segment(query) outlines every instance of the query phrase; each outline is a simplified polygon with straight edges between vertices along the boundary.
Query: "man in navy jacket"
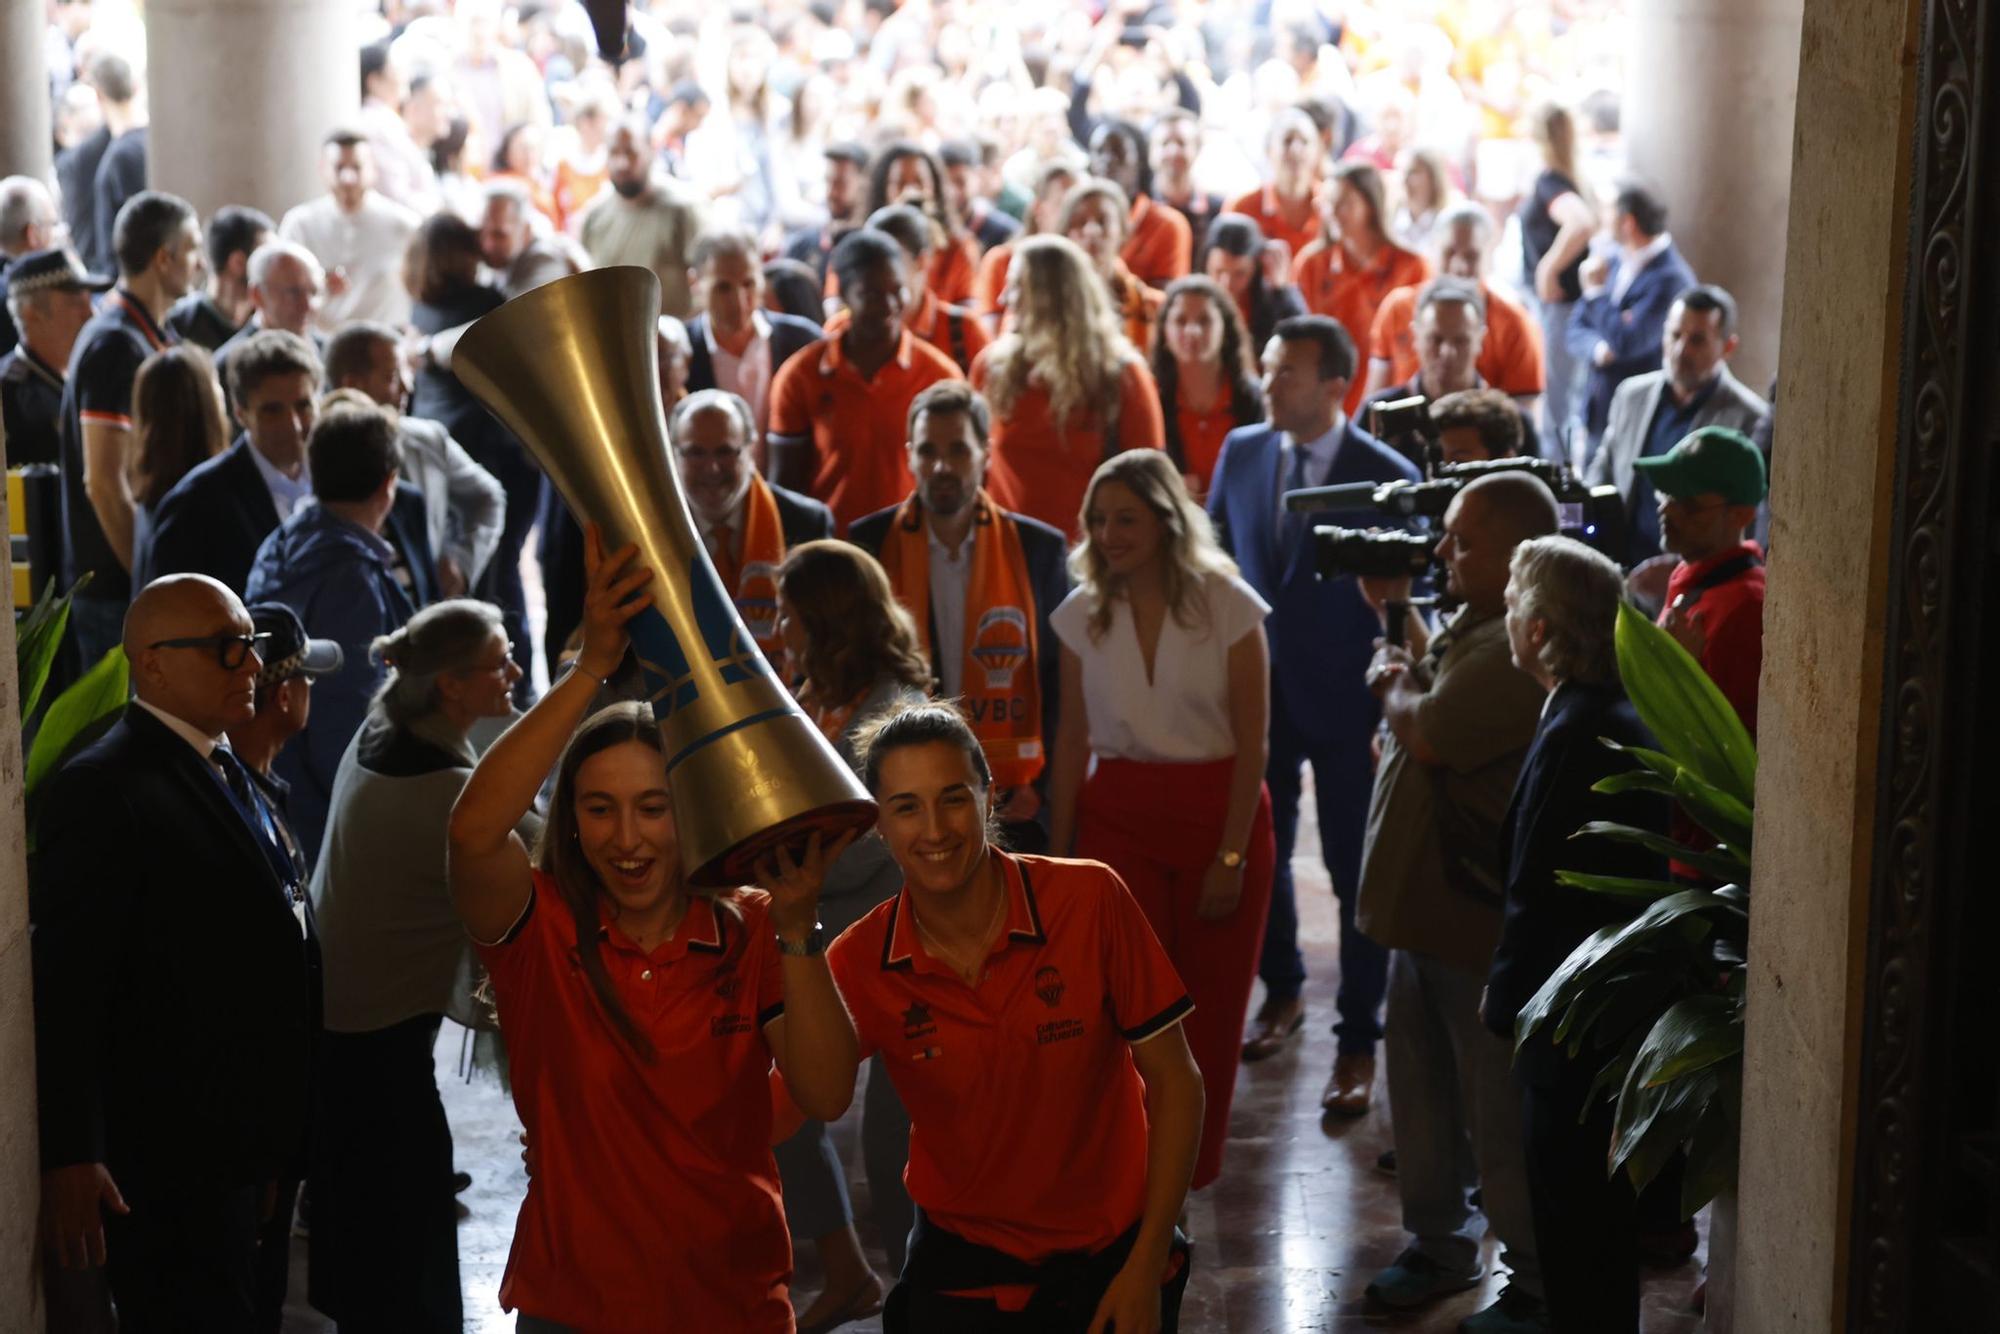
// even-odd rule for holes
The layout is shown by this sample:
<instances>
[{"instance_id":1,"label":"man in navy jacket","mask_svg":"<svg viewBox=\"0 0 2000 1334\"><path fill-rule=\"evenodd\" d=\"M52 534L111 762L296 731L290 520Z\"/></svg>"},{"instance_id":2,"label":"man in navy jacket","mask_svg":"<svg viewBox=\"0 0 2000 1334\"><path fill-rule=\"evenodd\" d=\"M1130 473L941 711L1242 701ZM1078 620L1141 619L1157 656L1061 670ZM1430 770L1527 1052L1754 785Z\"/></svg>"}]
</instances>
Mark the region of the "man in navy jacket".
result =
<instances>
[{"instance_id":1,"label":"man in navy jacket","mask_svg":"<svg viewBox=\"0 0 2000 1334\"><path fill-rule=\"evenodd\" d=\"M1644 188L1628 185L1617 197L1611 233L1619 246L1615 255L1593 259L1582 268L1584 295L1572 312L1567 341L1572 355L1590 367L1585 390L1584 422L1587 434L1586 462L1594 456L1605 431L1613 394L1626 379L1660 369L1665 318L1676 297L1696 283L1695 275L1673 244L1665 205Z\"/></svg>"},{"instance_id":2,"label":"man in navy jacket","mask_svg":"<svg viewBox=\"0 0 2000 1334\"><path fill-rule=\"evenodd\" d=\"M1280 511L1281 492L1306 486L1417 480L1413 466L1346 418L1340 408L1357 365L1354 344L1339 322L1319 315L1282 320L1263 354L1270 423L1234 430L1225 440L1209 494L1208 509L1244 577L1273 607L1266 624L1272 668L1269 782L1277 844L1277 869L1260 975L1268 990L1244 1059L1270 1056L1302 1022L1300 992L1304 978L1290 861L1297 830L1302 765L1312 763L1323 854L1341 910L1338 1057L1322 1103L1327 1110L1350 1116L1368 1111L1386 977L1386 953L1354 926L1354 906L1372 777L1370 740L1379 720L1379 704L1363 682L1380 626L1350 575L1323 581L1315 576L1313 525L1381 526L1384 517L1374 509L1294 515Z\"/></svg>"}]
</instances>

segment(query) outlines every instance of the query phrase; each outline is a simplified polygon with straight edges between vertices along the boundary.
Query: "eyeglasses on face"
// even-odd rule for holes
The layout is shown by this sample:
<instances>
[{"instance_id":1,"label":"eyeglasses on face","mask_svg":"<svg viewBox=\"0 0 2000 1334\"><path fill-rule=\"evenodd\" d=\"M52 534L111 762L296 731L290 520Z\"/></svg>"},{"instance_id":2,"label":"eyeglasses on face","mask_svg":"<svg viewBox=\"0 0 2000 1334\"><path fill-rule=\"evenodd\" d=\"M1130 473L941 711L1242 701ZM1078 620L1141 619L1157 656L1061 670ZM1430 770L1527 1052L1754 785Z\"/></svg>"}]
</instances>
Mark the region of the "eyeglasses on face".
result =
<instances>
[{"instance_id":1,"label":"eyeglasses on face","mask_svg":"<svg viewBox=\"0 0 2000 1334\"><path fill-rule=\"evenodd\" d=\"M272 637L268 632L248 635L230 634L163 639L149 644L148 649L176 648L207 649L213 652L218 663L223 669L232 671L240 668L253 650L262 661Z\"/></svg>"}]
</instances>

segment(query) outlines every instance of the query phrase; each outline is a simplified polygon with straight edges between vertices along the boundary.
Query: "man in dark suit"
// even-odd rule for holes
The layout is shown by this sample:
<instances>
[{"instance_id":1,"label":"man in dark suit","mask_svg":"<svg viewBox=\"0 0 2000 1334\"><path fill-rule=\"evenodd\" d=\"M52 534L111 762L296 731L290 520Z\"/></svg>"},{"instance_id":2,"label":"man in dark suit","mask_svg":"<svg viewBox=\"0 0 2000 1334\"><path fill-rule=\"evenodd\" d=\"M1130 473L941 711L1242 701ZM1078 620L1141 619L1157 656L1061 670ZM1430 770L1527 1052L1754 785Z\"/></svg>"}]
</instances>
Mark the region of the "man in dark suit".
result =
<instances>
[{"instance_id":1,"label":"man in dark suit","mask_svg":"<svg viewBox=\"0 0 2000 1334\"><path fill-rule=\"evenodd\" d=\"M989 453L991 412L983 397L962 380L937 383L916 396L909 413L907 456L916 487L905 502L863 517L851 525L848 540L877 556L917 626L942 696L962 698L993 770L997 810L1015 850L1034 852L1047 847L1044 808L1045 761L1056 734L1060 659L1050 617L1069 592L1065 534L1032 518L1002 509L983 489Z\"/></svg>"},{"instance_id":2,"label":"man in dark suit","mask_svg":"<svg viewBox=\"0 0 2000 1334\"><path fill-rule=\"evenodd\" d=\"M141 579L186 572L206 574L242 594L260 545L312 491L306 464L306 442L315 419L322 372L316 353L298 334L266 329L238 342L228 361L228 389L244 430L229 450L196 466L160 501L148 544L135 557ZM410 597L418 608L438 598L437 570L423 497L413 486L401 485L384 533L408 572Z\"/></svg>"},{"instance_id":3,"label":"man in dark suit","mask_svg":"<svg viewBox=\"0 0 2000 1334\"><path fill-rule=\"evenodd\" d=\"M1273 608L1266 625L1272 666L1270 756L1267 772L1277 844L1277 869L1260 973L1267 990L1244 1059L1267 1058L1302 1024L1303 959L1297 944L1297 915L1290 866L1304 763L1312 764L1323 857L1339 901L1341 924L1338 1056L1322 1102L1327 1111L1358 1116L1369 1109L1386 979L1386 953L1354 926L1354 909L1372 777L1370 742L1381 713L1363 678L1380 628L1352 578L1317 579L1311 533L1314 524L1380 525L1384 517L1374 511L1283 514L1281 492L1307 486L1416 480L1417 469L1346 418L1340 407L1357 367L1355 344L1339 322L1320 315L1282 320L1263 355L1270 424L1238 429L1225 438L1209 493L1208 509L1244 577Z\"/></svg>"},{"instance_id":4,"label":"man in dark suit","mask_svg":"<svg viewBox=\"0 0 2000 1334\"><path fill-rule=\"evenodd\" d=\"M705 234L695 246L688 273L698 312L686 324L690 353L687 387L690 391L719 389L740 395L751 407L756 430L752 438L756 462L761 466L764 458L763 433L767 425L769 392L778 371L793 354L821 337L820 326L799 317L764 309L763 271L756 242L748 233L720 232Z\"/></svg>"},{"instance_id":5,"label":"man in dark suit","mask_svg":"<svg viewBox=\"0 0 2000 1334\"><path fill-rule=\"evenodd\" d=\"M1572 311L1567 340L1572 355L1590 367L1585 390L1586 463L1595 456L1606 429L1613 395L1628 378L1660 369L1665 320L1676 297L1696 283L1695 275L1673 244L1667 228L1667 207L1646 189L1629 185L1617 195L1612 230L1618 249L1615 255L1591 259L1581 270L1584 295Z\"/></svg>"},{"instance_id":6,"label":"man in dark suit","mask_svg":"<svg viewBox=\"0 0 2000 1334\"><path fill-rule=\"evenodd\" d=\"M1602 741L1651 748L1657 746L1618 684L1614 631L1624 578L1610 559L1567 537L1541 537L1517 547L1506 595L1508 635L1514 663L1552 693L1519 775L1499 845L1506 876L1503 928L1490 968L1481 1014L1491 1032L1511 1039L1520 1011L1576 947L1600 928L1632 917L1634 901L1558 885L1558 870L1664 880L1666 862L1642 848L1602 838L1572 839L1588 821L1609 821L1665 833L1667 813L1663 799L1647 793L1601 794L1594 784L1634 765ZM1528 1179L1550 1328L1606 1334L1637 1334L1639 1297L1635 1201L1627 1175L1605 1173L1612 1128L1612 1103L1587 1096L1596 1073L1610 1053L1587 1051L1573 1061L1544 1028L1520 1048L1514 1070L1522 1089Z\"/></svg>"},{"instance_id":7,"label":"man in dark suit","mask_svg":"<svg viewBox=\"0 0 2000 1334\"><path fill-rule=\"evenodd\" d=\"M65 1269L104 1265L126 1330L255 1331L259 1223L274 1215L279 1185L302 1171L314 1034L319 1030L319 954L308 898L268 805L228 746L225 731L251 717L259 659L251 616L231 590L203 576L176 576L150 584L130 606L123 637L137 699L108 731L57 771L40 800L30 877L44 1244Z\"/></svg>"}]
</instances>

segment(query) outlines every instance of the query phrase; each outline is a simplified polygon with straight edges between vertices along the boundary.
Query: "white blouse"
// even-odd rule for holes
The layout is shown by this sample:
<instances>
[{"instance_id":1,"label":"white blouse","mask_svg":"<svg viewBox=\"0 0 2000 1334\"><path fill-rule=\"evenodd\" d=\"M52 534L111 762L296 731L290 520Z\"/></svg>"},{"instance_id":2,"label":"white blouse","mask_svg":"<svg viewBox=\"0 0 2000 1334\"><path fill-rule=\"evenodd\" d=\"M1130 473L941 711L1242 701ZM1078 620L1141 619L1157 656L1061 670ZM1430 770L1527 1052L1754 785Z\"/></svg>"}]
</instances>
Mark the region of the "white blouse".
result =
<instances>
[{"instance_id":1,"label":"white blouse","mask_svg":"<svg viewBox=\"0 0 2000 1334\"><path fill-rule=\"evenodd\" d=\"M1191 631L1170 613L1162 626L1150 681L1129 606L1123 600L1113 601L1110 624L1101 637L1093 641L1089 627L1091 603L1084 589L1074 590L1055 611L1050 621L1059 639L1080 659L1090 746L1095 755L1154 762L1189 763L1212 761L1234 755L1237 749L1229 712L1228 657L1230 648L1261 623L1271 609L1252 587L1234 574L1210 574L1203 584L1208 616Z\"/></svg>"}]
</instances>

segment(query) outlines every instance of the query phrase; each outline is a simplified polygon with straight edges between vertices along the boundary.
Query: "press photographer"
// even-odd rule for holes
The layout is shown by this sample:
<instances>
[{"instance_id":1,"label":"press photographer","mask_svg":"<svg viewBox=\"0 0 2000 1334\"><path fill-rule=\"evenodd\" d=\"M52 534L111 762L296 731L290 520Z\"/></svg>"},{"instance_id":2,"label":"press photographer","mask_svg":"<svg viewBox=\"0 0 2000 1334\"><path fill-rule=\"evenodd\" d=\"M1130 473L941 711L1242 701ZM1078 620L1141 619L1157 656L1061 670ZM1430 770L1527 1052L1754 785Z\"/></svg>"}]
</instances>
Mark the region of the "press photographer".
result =
<instances>
[{"instance_id":1,"label":"press photographer","mask_svg":"<svg viewBox=\"0 0 2000 1334\"><path fill-rule=\"evenodd\" d=\"M1520 1319L1540 1311L1541 1287L1525 1174L1520 1102L1511 1074L1509 1044L1480 1025L1477 1005L1501 926L1502 876L1498 839L1520 765L1535 732L1545 694L1512 664L1503 611L1512 553L1519 542L1558 531L1557 499L1537 477L1507 471L1466 484L1448 506L1437 551L1447 592L1463 605L1435 636L1413 616L1408 649L1385 645L1375 654L1366 679L1383 706L1385 736L1369 809L1357 922L1364 933L1391 951L1385 1040L1404 1226L1412 1234L1402 1257L1369 1284L1370 1298L1406 1310L1475 1284L1483 1275L1479 1249L1483 1226L1466 1198L1475 1187L1512 1275L1502 1302ZM1362 593L1377 610L1409 595L1408 579L1361 579Z\"/></svg>"}]
</instances>

